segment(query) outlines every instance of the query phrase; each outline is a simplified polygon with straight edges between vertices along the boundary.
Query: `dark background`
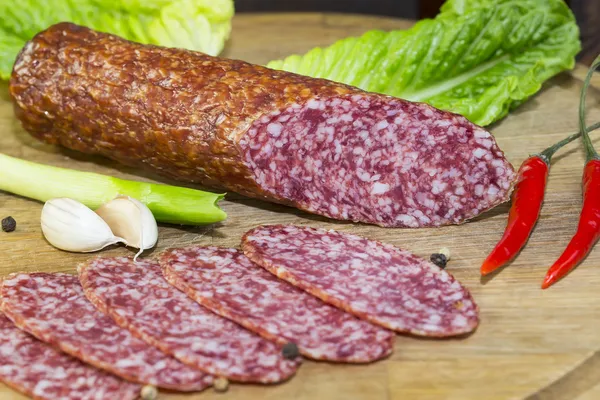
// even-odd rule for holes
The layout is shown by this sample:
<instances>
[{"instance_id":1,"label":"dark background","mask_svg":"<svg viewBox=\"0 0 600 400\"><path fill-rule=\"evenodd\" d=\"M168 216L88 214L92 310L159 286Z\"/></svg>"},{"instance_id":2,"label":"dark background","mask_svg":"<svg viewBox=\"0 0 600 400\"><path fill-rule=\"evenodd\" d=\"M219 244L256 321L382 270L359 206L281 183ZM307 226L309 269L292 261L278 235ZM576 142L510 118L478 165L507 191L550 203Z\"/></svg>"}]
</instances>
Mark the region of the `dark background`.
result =
<instances>
[{"instance_id":1,"label":"dark background","mask_svg":"<svg viewBox=\"0 0 600 400\"><path fill-rule=\"evenodd\" d=\"M270 12L275 11L280 12L305 11L337 12L369 14L411 19L430 18L435 16L444 0L235 0L236 12ZM582 34L583 50L579 56L580 61L590 65L596 55L600 54L600 0L566 0L576 15Z\"/></svg>"}]
</instances>

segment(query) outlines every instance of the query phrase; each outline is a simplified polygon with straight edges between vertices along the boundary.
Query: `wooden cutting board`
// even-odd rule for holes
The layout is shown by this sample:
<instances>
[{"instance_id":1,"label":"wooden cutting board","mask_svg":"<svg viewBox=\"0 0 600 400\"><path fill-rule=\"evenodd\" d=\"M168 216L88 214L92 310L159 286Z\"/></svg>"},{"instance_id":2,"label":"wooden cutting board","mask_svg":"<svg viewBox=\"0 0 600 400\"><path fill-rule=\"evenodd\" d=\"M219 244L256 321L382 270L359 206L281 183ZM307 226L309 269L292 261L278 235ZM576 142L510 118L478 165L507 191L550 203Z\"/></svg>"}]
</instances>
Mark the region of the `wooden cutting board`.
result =
<instances>
[{"instance_id":1,"label":"wooden cutting board","mask_svg":"<svg viewBox=\"0 0 600 400\"><path fill-rule=\"evenodd\" d=\"M453 255L447 269L472 290L481 310L481 324L477 332L467 338L431 341L398 335L394 354L386 360L367 366L336 365L306 361L291 381L277 386L232 385L226 395L209 391L193 395L161 394L161 399L267 399L328 400L473 399L596 399L600 397L600 248L596 249L580 267L567 278L547 291L539 290L546 268L559 256L575 229L581 204L581 175L584 156L579 142L567 146L554 160L542 216L527 247L513 264L490 279L479 279L479 264L499 238L506 222L508 205L500 206L466 225L432 229L389 229L331 221L292 209L231 195L222 205L230 217L224 223L207 227L162 226L156 254L165 248L192 244L238 246L242 233L260 224L289 223L339 229L398 245L425 257L445 246L451 249ZM261 63L376 28L383 29L407 28L411 22L370 17L312 14L236 15L232 39L226 51L227 56ZM518 167L523 159L577 130L578 98L586 68L579 65L574 72L561 74L546 84L541 92L491 129L508 158ZM75 265L91 255L65 253L57 250L44 241L39 226L40 203L0 192L0 218L11 214L17 221L18 229L9 235L0 231L0 276L17 271L75 271ZM9 155L53 165L137 179L157 178L102 159L84 156L39 143L22 130L13 116L5 84L0 86L0 151ZM597 76L588 96L590 124L600 118L600 80ZM102 253L108 256L134 254L130 250L117 246ZM0 399L25 398L0 385ZM26 184L39 184L34 178Z\"/></svg>"}]
</instances>

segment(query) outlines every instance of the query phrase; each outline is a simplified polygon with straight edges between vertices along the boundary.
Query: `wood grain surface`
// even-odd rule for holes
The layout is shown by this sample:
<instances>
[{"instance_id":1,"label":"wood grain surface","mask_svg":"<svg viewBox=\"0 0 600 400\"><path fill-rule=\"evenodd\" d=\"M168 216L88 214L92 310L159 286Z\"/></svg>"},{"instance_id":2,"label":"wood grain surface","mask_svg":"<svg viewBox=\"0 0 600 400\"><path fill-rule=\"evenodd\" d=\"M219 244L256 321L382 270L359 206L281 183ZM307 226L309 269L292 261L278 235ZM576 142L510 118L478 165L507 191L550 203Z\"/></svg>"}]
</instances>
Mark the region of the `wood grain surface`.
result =
<instances>
[{"instance_id":1,"label":"wood grain surface","mask_svg":"<svg viewBox=\"0 0 600 400\"><path fill-rule=\"evenodd\" d=\"M237 246L243 232L260 224L289 223L339 229L394 244L426 257L444 247L450 248L453 256L447 268L471 290L481 309L481 325L473 335L461 339L432 340L397 335L394 354L386 360L366 366L339 365L307 361L290 382L269 387L254 385L232 385L228 393L219 395L210 389L204 393L192 395L161 394L160 399L288 399L305 400L496 399L573 399L588 400L600 398L600 295L600 249L596 249L570 276L545 292L539 288L546 269L560 254L576 227L581 203L581 174L584 156L578 141L560 152L554 161L541 218L526 249L511 265L488 279L481 279L478 272L481 261L499 238L506 222L508 205L503 205L465 225L431 229L392 229L330 221L292 209L231 195L221 204L230 217L224 223L207 227L160 226L159 247L146 256L153 256L165 248L193 244ZM373 28L388 29L408 27L408 21L368 17L310 14L288 15L240 15L234 19L234 33L225 55L258 63L332 42L347 35L357 35ZM586 68L580 66L572 73L564 73L548 82L541 92L491 129L507 156L516 167L531 153L538 151L577 130L578 98ZM11 234L0 232L0 276L17 271L75 271L75 265L91 255L60 252L43 240L39 225L40 203L0 192L0 216L12 215L17 221L17 230ZM0 88L0 151L9 155L54 165L144 180L158 178L97 158L91 158L39 143L22 130L13 115L4 83ZM600 80L596 76L589 94L589 123L600 120ZM133 251L120 247L114 247L101 253L108 256L133 255ZM24 399L12 390L0 385L0 399ZM33 176L30 185L39 184Z\"/></svg>"}]
</instances>

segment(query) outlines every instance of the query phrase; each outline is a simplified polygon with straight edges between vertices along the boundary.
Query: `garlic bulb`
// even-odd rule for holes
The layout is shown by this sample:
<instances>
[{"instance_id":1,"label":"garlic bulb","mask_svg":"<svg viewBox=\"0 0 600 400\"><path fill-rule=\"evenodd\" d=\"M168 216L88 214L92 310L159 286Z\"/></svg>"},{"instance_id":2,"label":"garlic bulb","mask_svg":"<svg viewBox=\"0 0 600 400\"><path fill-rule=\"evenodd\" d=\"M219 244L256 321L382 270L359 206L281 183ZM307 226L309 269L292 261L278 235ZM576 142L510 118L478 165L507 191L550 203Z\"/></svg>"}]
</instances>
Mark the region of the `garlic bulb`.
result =
<instances>
[{"instance_id":1,"label":"garlic bulb","mask_svg":"<svg viewBox=\"0 0 600 400\"><path fill-rule=\"evenodd\" d=\"M123 242L123 239L115 236L106 222L97 214L83 204L68 198L56 198L46 202L42 210L41 221L42 232L50 244L60 249L73 252L93 252L116 243Z\"/></svg>"},{"instance_id":2,"label":"garlic bulb","mask_svg":"<svg viewBox=\"0 0 600 400\"><path fill-rule=\"evenodd\" d=\"M157 224L152 213L147 206L137 200L127 196L120 196L98 208L95 212L105 221L106 221L116 236L123 238L125 243L129 246L140 248L139 252L135 255L134 260L145 250L155 246L158 238L158 231Z\"/></svg>"},{"instance_id":3,"label":"garlic bulb","mask_svg":"<svg viewBox=\"0 0 600 400\"><path fill-rule=\"evenodd\" d=\"M125 196L120 196L103 205L94 212L83 204L69 198L60 198L47 201L43 207L41 219L42 230L49 243L60 249L75 252L93 252L112 244L121 243L140 249L135 256L134 260L145 250L155 246L158 238L158 231L156 221L147 206L135 199Z\"/></svg>"}]
</instances>

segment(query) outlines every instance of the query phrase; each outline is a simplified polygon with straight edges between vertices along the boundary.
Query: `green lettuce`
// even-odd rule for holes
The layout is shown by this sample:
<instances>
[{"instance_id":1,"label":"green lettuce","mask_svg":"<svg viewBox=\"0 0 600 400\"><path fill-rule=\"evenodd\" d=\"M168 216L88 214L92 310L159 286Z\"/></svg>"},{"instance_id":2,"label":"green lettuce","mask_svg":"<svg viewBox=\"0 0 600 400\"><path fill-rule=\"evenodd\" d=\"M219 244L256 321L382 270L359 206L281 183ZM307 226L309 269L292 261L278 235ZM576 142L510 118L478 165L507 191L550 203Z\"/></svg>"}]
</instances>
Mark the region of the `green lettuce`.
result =
<instances>
[{"instance_id":1,"label":"green lettuce","mask_svg":"<svg viewBox=\"0 0 600 400\"><path fill-rule=\"evenodd\" d=\"M293 55L283 60L269 62L268 67L336 81L359 87L365 90L428 103L438 108L464 115L474 123L486 126L504 117L511 110L539 91L543 82L561 71L573 68L575 55L580 51L579 31L573 15L563 0L448 0L443 6L440 14L434 19L422 20L408 30L387 32L371 31L362 36L343 39L326 48L316 48L303 55Z\"/></svg>"},{"instance_id":2,"label":"green lettuce","mask_svg":"<svg viewBox=\"0 0 600 400\"><path fill-rule=\"evenodd\" d=\"M35 34L58 22L69 21L101 31L112 33L137 42L184 48L200 51L213 55L220 53L231 31L231 19L234 13L233 0L20 0L16 1L0 0L0 79L8 79L16 56L27 40L31 39Z\"/></svg>"}]
</instances>

